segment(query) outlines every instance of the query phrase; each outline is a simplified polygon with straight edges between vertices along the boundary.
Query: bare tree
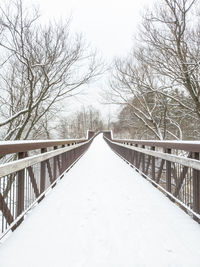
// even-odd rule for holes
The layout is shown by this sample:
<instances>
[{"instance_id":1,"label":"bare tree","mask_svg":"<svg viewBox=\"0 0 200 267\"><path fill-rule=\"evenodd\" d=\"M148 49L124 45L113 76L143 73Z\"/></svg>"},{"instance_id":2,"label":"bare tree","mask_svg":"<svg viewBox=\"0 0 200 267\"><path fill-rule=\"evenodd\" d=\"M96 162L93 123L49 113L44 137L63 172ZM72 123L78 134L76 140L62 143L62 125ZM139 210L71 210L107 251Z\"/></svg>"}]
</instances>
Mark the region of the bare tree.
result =
<instances>
[{"instance_id":1,"label":"bare tree","mask_svg":"<svg viewBox=\"0 0 200 267\"><path fill-rule=\"evenodd\" d=\"M104 125L103 120L99 111L93 107L91 106L87 106L89 107L82 107L81 110L75 112L69 116L65 117L62 117L59 122L57 127L58 131L58 135L62 138L79 138L86 137L86 134L87 130L91 130L96 132L104 129Z\"/></svg>"},{"instance_id":2,"label":"bare tree","mask_svg":"<svg viewBox=\"0 0 200 267\"><path fill-rule=\"evenodd\" d=\"M142 138L147 131L149 137L159 139L182 139L183 135L181 121L183 118L183 113L178 109L178 105L172 98L166 97L161 92L165 92L167 95L168 88L158 76L154 74L151 67L130 57L123 60L119 59L115 61L114 66L113 77L110 84L111 89L110 98L111 103L117 103L125 106L122 113L120 115L120 121L123 114L124 118L124 126L135 127L137 124L137 128L141 130L138 137ZM181 98L186 98L183 94L177 90L174 94L174 97Z\"/></svg>"},{"instance_id":3,"label":"bare tree","mask_svg":"<svg viewBox=\"0 0 200 267\"><path fill-rule=\"evenodd\" d=\"M70 22L49 23L49 25L42 26L39 21L39 14L37 9L26 9L21 0L17 0L14 2L10 2L8 7L0 7L1 15L1 25L2 31L0 43L0 48L5 51L6 59L0 71L0 88L1 94L0 101L1 105L0 114L0 124L2 137L6 140L11 139L27 139L34 128L48 112L53 110L59 101L78 93L81 86L87 83L100 74L102 65L98 61L95 53L88 50L81 35L72 36L70 33Z\"/></svg>"},{"instance_id":4,"label":"bare tree","mask_svg":"<svg viewBox=\"0 0 200 267\"><path fill-rule=\"evenodd\" d=\"M124 106L119 117L119 121L123 121L124 129L127 127L134 129L131 134L140 138L147 134L148 138L165 139L199 138L200 134L199 128L200 110L199 64L200 60L200 52L199 48L200 40L199 14L193 13L196 1L192 0L160 0L152 12L148 10L144 16L143 24L139 31L138 43L127 57L128 58L118 59L114 61L111 83L110 102ZM193 21L189 20L193 14Z\"/></svg>"},{"instance_id":5,"label":"bare tree","mask_svg":"<svg viewBox=\"0 0 200 267\"><path fill-rule=\"evenodd\" d=\"M199 15L194 8L198 8L196 0L162 0L155 6L153 11L149 11L144 15L143 24L140 30L140 36L139 38L140 48L135 54L136 58L144 62L153 68L155 73L165 78L165 82L171 89L171 91L177 88L184 90L188 96L192 101L188 105L183 104L184 109L187 106L188 112L192 113L200 119L200 52L199 48L200 40L200 32ZM177 99L177 102L182 105L181 99ZM162 95L166 95L164 91Z\"/></svg>"}]
</instances>

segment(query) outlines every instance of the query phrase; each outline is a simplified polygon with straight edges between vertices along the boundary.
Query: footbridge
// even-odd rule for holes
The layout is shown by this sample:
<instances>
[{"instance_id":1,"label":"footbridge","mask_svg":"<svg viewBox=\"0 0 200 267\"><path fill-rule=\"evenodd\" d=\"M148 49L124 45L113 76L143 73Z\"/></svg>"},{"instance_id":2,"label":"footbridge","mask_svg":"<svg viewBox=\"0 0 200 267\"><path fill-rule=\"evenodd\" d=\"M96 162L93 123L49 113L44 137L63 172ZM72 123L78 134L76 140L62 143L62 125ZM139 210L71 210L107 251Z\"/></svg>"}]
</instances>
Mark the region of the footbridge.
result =
<instances>
[{"instance_id":1,"label":"footbridge","mask_svg":"<svg viewBox=\"0 0 200 267\"><path fill-rule=\"evenodd\" d=\"M79 267L83 266L92 267L177 266L200 266L200 164L199 160L200 142L152 141L114 139L111 131L105 131L99 134L88 130L87 139L65 140L0 142L0 154L2 163L0 167L0 227L1 233L0 256L0 267L18 266L27 267L45 266L49 267L62 266Z\"/></svg>"}]
</instances>

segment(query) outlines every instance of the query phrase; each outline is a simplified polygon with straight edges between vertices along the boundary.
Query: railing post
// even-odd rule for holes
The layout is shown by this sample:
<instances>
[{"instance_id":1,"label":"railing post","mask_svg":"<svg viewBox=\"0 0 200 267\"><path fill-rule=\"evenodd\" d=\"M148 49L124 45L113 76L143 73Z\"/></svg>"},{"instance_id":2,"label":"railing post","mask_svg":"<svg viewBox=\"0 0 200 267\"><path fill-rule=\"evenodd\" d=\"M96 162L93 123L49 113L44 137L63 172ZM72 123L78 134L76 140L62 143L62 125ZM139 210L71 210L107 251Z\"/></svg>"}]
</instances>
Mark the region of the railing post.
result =
<instances>
[{"instance_id":1,"label":"railing post","mask_svg":"<svg viewBox=\"0 0 200 267\"><path fill-rule=\"evenodd\" d=\"M62 154L61 158L62 162L61 163L61 167L62 173L65 171L66 163L66 152ZM66 147L64 146L66 145L62 145L62 148Z\"/></svg>"},{"instance_id":2,"label":"railing post","mask_svg":"<svg viewBox=\"0 0 200 267\"><path fill-rule=\"evenodd\" d=\"M156 157L152 156L152 179L155 180L155 158ZM152 145L151 150L155 151L155 146L153 146Z\"/></svg>"},{"instance_id":3,"label":"railing post","mask_svg":"<svg viewBox=\"0 0 200 267\"><path fill-rule=\"evenodd\" d=\"M145 155L146 154L142 153L142 172L145 173ZM145 145L142 145L142 148L145 149Z\"/></svg>"},{"instance_id":4,"label":"railing post","mask_svg":"<svg viewBox=\"0 0 200 267\"><path fill-rule=\"evenodd\" d=\"M171 193L171 163L170 161L166 161L166 190ZM166 153L171 154L171 149L166 149Z\"/></svg>"},{"instance_id":5,"label":"railing post","mask_svg":"<svg viewBox=\"0 0 200 267\"><path fill-rule=\"evenodd\" d=\"M73 148L72 153L72 164L75 160L75 150Z\"/></svg>"},{"instance_id":6,"label":"railing post","mask_svg":"<svg viewBox=\"0 0 200 267\"><path fill-rule=\"evenodd\" d=\"M134 151L132 150L130 150L130 162L133 167L134 165ZM131 144L130 142L130 146L133 146L132 142Z\"/></svg>"},{"instance_id":7,"label":"railing post","mask_svg":"<svg viewBox=\"0 0 200 267\"><path fill-rule=\"evenodd\" d=\"M56 180L57 176L57 157L56 155L53 159L53 180ZM57 148L57 146L54 146L54 150L58 149Z\"/></svg>"},{"instance_id":8,"label":"railing post","mask_svg":"<svg viewBox=\"0 0 200 267\"><path fill-rule=\"evenodd\" d=\"M68 169L70 165L70 151L67 151L65 157L66 163L65 168ZM67 144L67 146L70 146L70 144Z\"/></svg>"},{"instance_id":9,"label":"railing post","mask_svg":"<svg viewBox=\"0 0 200 267\"><path fill-rule=\"evenodd\" d=\"M200 212L200 171L198 170L193 169L193 210L197 213L199 214ZM199 153L195 152L193 156L194 159L199 160Z\"/></svg>"},{"instance_id":10,"label":"railing post","mask_svg":"<svg viewBox=\"0 0 200 267\"><path fill-rule=\"evenodd\" d=\"M46 175L46 162L44 161L43 160L40 164L40 194L41 194L45 191ZM47 149L46 148L42 148L41 151L41 153L43 153L47 152ZM38 203L44 198L44 194L38 201Z\"/></svg>"},{"instance_id":11,"label":"railing post","mask_svg":"<svg viewBox=\"0 0 200 267\"><path fill-rule=\"evenodd\" d=\"M16 208L16 212L17 218L24 210L24 195L25 177L25 169L21 169L23 170L18 171L17 176L17 188L16 195L17 199ZM25 158L26 154L25 152L19 152L18 155L18 159L22 159ZM16 227L19 226L23 220L24 218L22 217L18 222L16 225ZM15 227L13 228L14 230L15 228Z\"/></svg>"},{"instance_id":12,"label":"railing post","mask_svg":"<svg viewBox=\"0 0 200 267\"><path fill-rule=\"evenodd\" d=\"M135 167L138 168L138 153L139 152L135 151ZM135 147L138 147L137 143L136 145L135 143Z\"/></svg>"},{"instance_id":13,"label":"railing post","mask_svg":"<svg viewBox=\"0 0 200 267\"><path fill-rule=\"evenodd\" d=\"M42 194L43 193L45 189L46 175L46 162L44 161L42 161L40 165L40 170L41 168L40 173L40 194ZM43 153L47 152L47 149L46 148L42 148L41 151L41 153Z\"/></svg>"}]
</instances>

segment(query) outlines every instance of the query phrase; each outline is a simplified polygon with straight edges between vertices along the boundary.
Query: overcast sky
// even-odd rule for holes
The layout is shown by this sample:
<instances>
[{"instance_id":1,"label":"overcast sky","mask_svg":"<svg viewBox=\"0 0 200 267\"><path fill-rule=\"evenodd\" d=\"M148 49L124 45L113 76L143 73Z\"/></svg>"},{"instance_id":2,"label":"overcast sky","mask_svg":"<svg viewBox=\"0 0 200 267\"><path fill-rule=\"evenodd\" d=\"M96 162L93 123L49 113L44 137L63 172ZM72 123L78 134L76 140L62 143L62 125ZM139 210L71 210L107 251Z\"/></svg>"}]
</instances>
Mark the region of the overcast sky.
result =
<instances>
[{"instance_id":1,"label":"overcast sky","mask_svg":"<svg viewBox=\"0 0 200 267\"><path fill-rule=\"evenodd\" d=\"M41 14L44 19L66 17L72 16L72 22L71 27L73 31L83 33L87 41L88 42L99 51L102 56L107 62L111 61L113 57L126 55L133 45L133 36L138 23L140 22L141 14L146 6L153 3L153 0L141 0L137 1L131 0L66 0L56 0L51 1L47 0L38 0L39 5L41 10ZM96 83L87 89L88 94L79 98L80 104L88 105L91 104L102 110L106 111L109 109L97 104L100 99L99 94L101 88L106 87L105 81L102 77L102 81L100 80Z\"/></svg>"}]
</instances>

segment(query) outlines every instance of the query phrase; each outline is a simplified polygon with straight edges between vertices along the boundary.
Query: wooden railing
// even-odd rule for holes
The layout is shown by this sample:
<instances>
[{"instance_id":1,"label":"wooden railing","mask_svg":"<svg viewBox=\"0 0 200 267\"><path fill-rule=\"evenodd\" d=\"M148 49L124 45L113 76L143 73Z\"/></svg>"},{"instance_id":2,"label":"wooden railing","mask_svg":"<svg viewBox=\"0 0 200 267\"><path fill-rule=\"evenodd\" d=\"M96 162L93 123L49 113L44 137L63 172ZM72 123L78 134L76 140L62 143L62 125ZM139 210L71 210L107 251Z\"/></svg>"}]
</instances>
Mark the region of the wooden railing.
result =
<instances>
[{"instance_id":1,"label":"wooden railing","mask_svg":"<svg viewBox=\"0 0 200 267\"><path fill-rule=\"evenodd\" d=\"M135 140L131 140L113 139L112 132L110 131L104 131L104 139L112 149L115 152L139 172L156 187L169 197L169 199L175 202L197 221L200 222L200 157L200 142L184 141L180 142L172 141L157 141Z\"/></svg>"},{"instance_id":2,"label":"wooden railing","mask_svg":"<svg viewBox=\"0 0 200 267\"><path fill-rule=\"evenodd\" d=\"M83 154L87 150L95 136L95 132L88 131L88 135L87 139L68 140L26 141L0 142L0 154L1 158L0 173L0 226L1 232L0 239L4 237L9 231L14 230L23 221L26 214L32 207L36 205L44 198L46 193L56 185L57 181L63 177L65 172L69 170L73 165ZM12 157L8 159L11 154ZM5 161L10 161L6 163Z\"/></svg>"}]
</instances>

